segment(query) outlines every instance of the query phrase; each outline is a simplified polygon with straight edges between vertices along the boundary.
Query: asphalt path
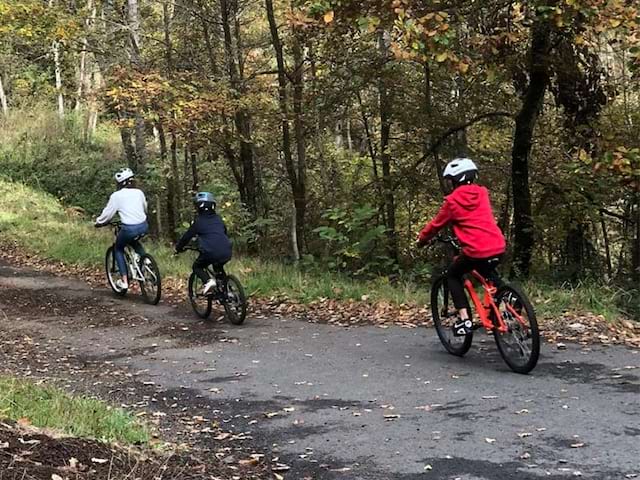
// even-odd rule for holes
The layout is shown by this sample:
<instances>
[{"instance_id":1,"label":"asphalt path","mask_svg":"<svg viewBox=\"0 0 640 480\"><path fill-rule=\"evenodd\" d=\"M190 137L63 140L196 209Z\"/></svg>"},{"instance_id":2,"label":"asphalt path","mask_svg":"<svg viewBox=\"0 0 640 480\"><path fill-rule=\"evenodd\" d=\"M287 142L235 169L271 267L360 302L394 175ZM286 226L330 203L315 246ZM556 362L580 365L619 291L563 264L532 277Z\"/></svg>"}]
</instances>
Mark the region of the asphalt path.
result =
<instances>
[{"instance_id":1,"label":"asphalt path","mask_svg":"<svg viewBox=\"0 0 640 480\"><path fill-rule=\"evenodd\" d=\"M366 326L347 328L286 318L250 315L240 328L217 320L207 323L196 318L183 306L146 306L136 298L116 299L105 290L94 290L79 280L56 278L20 268L0 265L0 329L31 329L72 349L78 355L133 370L138 380L191 400L193 405L205 403L226 429L249 438L259 449L276 456L291 469L280 473L287 479L452 479L469 480L590 478L595 479L640 478L640 353L636 350L613 346L587 346L568 344L564 350L544 343L538 367L528 376L511 373L499 356L492 338L478 333L471 351L462 359L446 354L433 329ZM26 308L6 299L20 297L60 304L55 315L47 308ZM104 314L123 315L135 321L104 323L90 310L73 305L97 305Z\"/></svg>"}]
</instances>

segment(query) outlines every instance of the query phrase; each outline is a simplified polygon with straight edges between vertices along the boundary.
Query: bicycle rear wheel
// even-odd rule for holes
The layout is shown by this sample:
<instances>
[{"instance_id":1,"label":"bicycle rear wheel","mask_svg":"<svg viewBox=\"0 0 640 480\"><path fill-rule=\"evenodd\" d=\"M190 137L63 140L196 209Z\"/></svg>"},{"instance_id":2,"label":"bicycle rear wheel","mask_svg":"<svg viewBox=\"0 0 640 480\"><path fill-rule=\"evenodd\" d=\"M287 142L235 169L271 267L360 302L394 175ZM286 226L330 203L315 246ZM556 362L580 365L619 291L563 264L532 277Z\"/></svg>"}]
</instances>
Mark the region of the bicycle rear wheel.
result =
<instances>
[{"instance_id":1,"label":"bicycle rear wheel","mask_svg":"<svg viewBox=\"0 0 640 480\"><path fill-rule=\"evenodd\" d=\"M116 285L116 281L121 278L115 259L114 251L114 247L110 246L106 251L105 260L105 268L107 280L110 287L115 294L119 296L125 296L127 292L127 289L121 289Z\"/></svg>"},{"instance_id":2,"label":"bicycle rear wheel","mask_svg":"<svg viewBox=\"0 0 640 480\"><path fill-rule=\"evenodd\" d=\"M212 309L212 295L203 295L202 292L204 285L201 279L196 274L192 272L189 278L188 289L188 294L191 305L195 313L201 318L206 319L210 316Z\"/></svg>"},{"instance_id":3,"label":"bicycle rear wheel","mask_svg":"<svg viewBox=\"0 0 640 480\"><path fill-rule=\"evenodd\" d=\"M151 255L145 254L140 259L139 267L143 277L144 277L144 281L139 282L140 284L142 295L146 303L153 305L155 305L159 303L161 296L161 275L156 261Z\"/></svg>"},{"instance_id":4,"label":"bicycle rear wheel","mask_svg":"<svg viewBox=\"0 0 640 480\"><path fill-rule=\"evenodd\" d=\"M540 347L540 336L534 309L527 297L520 289L512 285L503 285L496 294L495 301L502 319L507 327L508 331L504 333L499 332L497 327L494 331L494 336L499 352L506 363L514 372L524 374L529 373L536 365L539 357ZM497 319L493 318L494 324L498 327Z\"/></svg>"},{"instance_id":5,"label":"bicycle rear wheel","mask_svg":"<svg viewBox=\"0 0 640 480\"><path fill-rule=\"evenodd\" d=\"M466 354L471 347L473 336L473 331L463 336L455 336L453 330L453 325L459 318L448 289L446 277L444 275L437 278L432 285L431 294L431 301L432 317L438 336L446 350L451 354L458 356L462 356ZM469 310L470 318L472 318L472 312Z\"/></svg>"},{"instance_id":6,"label":"bicycle rear wheel","mask_svg":"<svg viewBox=\"0 0 640 480\"><path fill-rule=\"evenodd\" d=\"M226 279L226 287L223 293L225 296L223 300L224 309L227 317L232 324L239 325L243 323L246 317L247 309L247 301L245 293L241 283L234 275L228 275Z\"/></svg>"}]
</instances>

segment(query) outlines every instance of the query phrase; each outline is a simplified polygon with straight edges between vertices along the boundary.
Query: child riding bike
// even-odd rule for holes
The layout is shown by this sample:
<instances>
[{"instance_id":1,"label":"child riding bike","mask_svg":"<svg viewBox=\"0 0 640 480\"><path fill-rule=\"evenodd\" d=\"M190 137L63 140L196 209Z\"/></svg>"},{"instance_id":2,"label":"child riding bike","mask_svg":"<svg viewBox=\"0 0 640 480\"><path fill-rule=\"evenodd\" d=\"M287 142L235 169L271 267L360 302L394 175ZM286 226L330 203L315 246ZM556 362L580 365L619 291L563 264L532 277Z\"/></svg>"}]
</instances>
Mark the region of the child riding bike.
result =
<instances>
[{"instance_id":1,"label":"child riding bike","mask_svg":"<svg viewBox=\"0 0 640 480\"><path fill-rule=\"evenodd\" d=\"M227 235L227 229L222 219L216 212L216 200L211 192L199 192L194 198L194 204L197 210L197 218L176 244L176 253L181 253L193 237L197 236L200 254L193 264L193 272L201 279L204 286L201 294L206 295L216 284L216 280L208 275L206 270L210 265L221 266L230 261L232 257L232 244Z\"/></svg>"},{"instance_id":2,"label":"child riding bike","mask_svg":"<svg viewBox=\"0 0 640 480\"><path fill-rule=\"evenodd\" d=\"M128 289L129 283L124 250L127 245L131 245L141 257L145 255L145 251L142 245L137 239L148 232L147 212L147 202L143 191L135 187L133 170L124 167L114 174L118 190L111 195L107 204L99 217L95 221L95 227L101 227L110 222L113 217L118 214L122 224L115 243L115 250L114 255L121 278L116 281L116 287L124 291Z\"/></svg>"},{"instance_id":3,"label":"child riding bike","mask_svg":"<svg viewBox=\"0 0 640 480\"><path fill-rule=\"evenodd\" d=\"M457 158L448 163L443 174L444 179L448 182L451 192L445 199L444 203L435 218L422 229L417 240L418 246L424 246L437 235L440 230L450 224L462 247L462 254L454 259L447 271L447 281L449 290L459 317L453 328L455 335L463 336L471 332L473 326L470 317L470 308L463 284L463 276L473 270L480 272L483 276L492 278L497 287L500 282L494 272L506 249L505 239L494 218L487 188L475 184L478 170L474 162L467 158Z\"/></svg>"}]
</instances>

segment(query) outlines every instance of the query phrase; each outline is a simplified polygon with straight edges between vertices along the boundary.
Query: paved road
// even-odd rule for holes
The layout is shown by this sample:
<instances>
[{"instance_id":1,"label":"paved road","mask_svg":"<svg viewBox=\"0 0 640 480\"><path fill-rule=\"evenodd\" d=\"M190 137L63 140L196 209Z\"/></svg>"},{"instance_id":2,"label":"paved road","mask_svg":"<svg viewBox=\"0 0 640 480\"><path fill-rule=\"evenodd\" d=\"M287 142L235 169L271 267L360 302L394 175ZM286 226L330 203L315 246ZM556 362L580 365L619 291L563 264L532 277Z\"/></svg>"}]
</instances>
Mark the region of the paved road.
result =
<instances>
[{"instance_id":1,"label":"paved road","mask_svg":"<svg viewBox=\"0 0 640 480\"><path fill-rule=\"evenodd\" d=\"M282 318L249 317L243 327L197 321L186 309L166 306L148 307L133 299L119 300L76 281L53 278L0 265L0 305L7 316L0 320L0 328L31 328L74 349L75 354L128 367L147 383L207 405L230 431L249 434L258 447L273 452L291 467L284 478L503 480L507 479L563 479L576 476L595 479L640 478L640 352L620 347L586 347L570 344L565 351L544 344L539 365L530 376L513 375L499 358L492 339L479 334L471 351L463 360L445 354L433 329L358 327L349 329ZM14 298L47 300L47 308L25 307ZM104 318L118 319L124 313L131 322L106 322ZM98 301L99 313L90 309Z\"/></svg>"}]
</instances>

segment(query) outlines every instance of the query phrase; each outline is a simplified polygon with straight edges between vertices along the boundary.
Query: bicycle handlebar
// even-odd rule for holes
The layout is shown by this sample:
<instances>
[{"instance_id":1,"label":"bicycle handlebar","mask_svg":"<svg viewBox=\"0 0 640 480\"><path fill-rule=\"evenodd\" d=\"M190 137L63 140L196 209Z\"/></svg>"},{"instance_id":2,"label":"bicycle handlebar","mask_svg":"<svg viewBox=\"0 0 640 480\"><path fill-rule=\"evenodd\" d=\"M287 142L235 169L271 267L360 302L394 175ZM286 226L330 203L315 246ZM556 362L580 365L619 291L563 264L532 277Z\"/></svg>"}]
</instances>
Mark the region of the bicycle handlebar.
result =
<instances>
[{"instance_id":1,"label":"bicycle handlebar","mask_svg":"<svg viewBox=\"0 0 640 480\"><path fill-rule=\"evenodd\" d=\"M458 241L455 237L448 235L437 235L434 239L435 241L449 245L455 249L458 250L460 249L460 245Z\"/></svg>"},{"instance_id":2,"label":"bicycle handlebar","mask_svg":"<svg viewBox=\"0 0 640 480\"><path fill-rule=\"evenodd\" d=\"M121 227L122 223L122 222L117 220L113 220L108 222L100 224L96 223L93 225L97 228L111 227L115 227L116 228Z\"/></svg>"}]
</instances>

